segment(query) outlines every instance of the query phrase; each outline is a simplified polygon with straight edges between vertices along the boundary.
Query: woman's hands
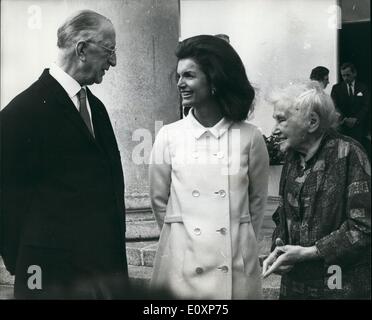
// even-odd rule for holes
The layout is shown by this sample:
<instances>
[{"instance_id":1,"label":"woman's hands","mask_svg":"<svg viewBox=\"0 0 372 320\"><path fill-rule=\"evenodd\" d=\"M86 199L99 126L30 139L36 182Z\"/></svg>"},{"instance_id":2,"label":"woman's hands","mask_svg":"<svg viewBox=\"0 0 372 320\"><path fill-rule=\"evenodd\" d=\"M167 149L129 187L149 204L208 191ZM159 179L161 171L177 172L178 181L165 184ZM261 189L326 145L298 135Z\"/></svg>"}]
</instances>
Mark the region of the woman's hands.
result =
<instances>
[{"instance_id":1,"label":"woman's hands","mask_svg":"<svg viewBox=\"0 0 372 320\"><path fill-rule=\"evenodd\" d=\"M313 259L318 257L318 252L315 246L310 247L306 247L295 245L284 245L283 241L279 237L276 241L276 247L272 253L264 260L262 274L264 278L270 275L271 273L282 274L289 272L293 267L296 263L307 260Z\"/></svg>"}]
</instances>

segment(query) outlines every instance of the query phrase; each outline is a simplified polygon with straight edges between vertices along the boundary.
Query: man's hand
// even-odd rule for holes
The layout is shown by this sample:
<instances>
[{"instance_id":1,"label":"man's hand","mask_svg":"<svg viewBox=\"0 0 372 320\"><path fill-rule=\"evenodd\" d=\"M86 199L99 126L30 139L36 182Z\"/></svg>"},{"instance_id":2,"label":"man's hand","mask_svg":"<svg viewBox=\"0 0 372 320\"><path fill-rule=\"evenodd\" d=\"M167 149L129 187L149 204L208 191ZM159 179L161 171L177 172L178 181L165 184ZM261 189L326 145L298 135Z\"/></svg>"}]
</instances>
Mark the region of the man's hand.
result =
<instances>
[{"instance_id":1,"label":"man's hand","mask_svg":"<svg viewBox=\"0 0 372 320\"><path fill-rule=\"evenodd\" d=\"M294 245L286 245L284 246L277 246L275 249L263 263L263 269L262 273L264 278L268 277L273 272L281 274L289 271L293 266L295 264L301 261L315 258L318 256L316 246L309 247L305 247Z\"/></svg>"}]
</instances>

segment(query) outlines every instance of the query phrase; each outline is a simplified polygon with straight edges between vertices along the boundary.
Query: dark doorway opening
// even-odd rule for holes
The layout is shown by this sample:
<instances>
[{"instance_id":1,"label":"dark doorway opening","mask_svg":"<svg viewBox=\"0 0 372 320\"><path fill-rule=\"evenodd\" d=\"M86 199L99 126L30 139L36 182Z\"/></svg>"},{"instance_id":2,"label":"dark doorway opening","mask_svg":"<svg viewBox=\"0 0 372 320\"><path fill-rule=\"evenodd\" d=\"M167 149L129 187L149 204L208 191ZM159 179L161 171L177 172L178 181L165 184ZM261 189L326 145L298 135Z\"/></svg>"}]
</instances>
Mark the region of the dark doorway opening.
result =
<instances>
[{"instance_id":1,"label":"dark doorway opening","mask_svg":"<svg viewBox=\"0 0 372 320\"><path fill-rule=\"evenodd\" d=\"M358 79L371 87L371 51L370 30L371 26L370 21L364 22L343 23L339 33L339 63L340 65L345 62L352 62L357 69L358 75Z\"/></svg>"}]
</instances>

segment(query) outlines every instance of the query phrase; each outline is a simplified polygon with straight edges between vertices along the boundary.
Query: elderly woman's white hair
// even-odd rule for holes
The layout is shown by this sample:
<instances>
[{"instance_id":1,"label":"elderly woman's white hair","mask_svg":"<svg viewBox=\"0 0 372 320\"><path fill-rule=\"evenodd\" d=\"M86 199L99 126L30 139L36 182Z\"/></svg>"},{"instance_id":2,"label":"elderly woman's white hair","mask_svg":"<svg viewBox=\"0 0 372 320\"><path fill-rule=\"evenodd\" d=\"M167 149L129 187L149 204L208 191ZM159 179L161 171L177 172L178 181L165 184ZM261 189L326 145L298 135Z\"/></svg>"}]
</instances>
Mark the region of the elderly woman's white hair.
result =
<instances>
[{"instance_id":1,"label":"elderly woman's white hair","mask_svg":"<svg viewBox=\"0 0 372 320\"><path fill-rule=\"evenodd\" d=\"M295 84L291 85L284 89L274 92L269 99L273 104L286 105L290 108L302 113L303 117L306 118L311 112L315 112L319 116L320 122L319 131L322 132L330 128L336 128L339 123L339 115L336 110L333 102L330 96L325 93L323 89L317 81L308 81L310 82Z\"/></svg>"}]
</instances>

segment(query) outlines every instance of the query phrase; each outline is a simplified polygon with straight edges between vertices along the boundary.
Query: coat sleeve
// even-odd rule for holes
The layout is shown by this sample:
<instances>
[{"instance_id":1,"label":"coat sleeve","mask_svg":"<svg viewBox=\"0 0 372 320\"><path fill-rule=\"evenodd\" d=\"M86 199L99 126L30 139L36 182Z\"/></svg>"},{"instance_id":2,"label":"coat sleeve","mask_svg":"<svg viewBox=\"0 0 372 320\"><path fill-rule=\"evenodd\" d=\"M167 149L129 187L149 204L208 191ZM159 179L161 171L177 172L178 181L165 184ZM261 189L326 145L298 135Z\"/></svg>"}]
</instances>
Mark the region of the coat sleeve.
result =
<instances>
[{"instance_id":1,"label":"coat sleeve","mask_svg":"<svg viewBox=\"0 0 372 320\"><path fill-rule=\"evenodd\" d=\"M161 231L164 222L165 214L170 192L171 178L171 167L169 150L167 142L167 134L166 127L162 127L156 137L150 157L149 172L150 196L152 209L159 227Z\"/></svg>"},{"instance_id":2,"label":"coat sleeve","mask_svg":"<svg viewBox=\"0 0 372 320\"><path fill-rule=\"evenodd\" d=\"M256 129L253 134L252 144L250 150L248 167L249 183L249 206L253 228L257 238L258 238L264 216L267 199L268 189L269 161L268 151L264 140L260 132Z\"/></svg>"},{"instance_id":3,"label":"coat sleeve","mask_svg":"<svg viewBox=\"0 0 372 320\"><path fill-rule=\"evenodd\" d=\"M0 253L7 269L11 274L15 274L16 263L23 224L26 218L36 187L40 171L40 140L38 137L38 125L33 123L37 117L29 111L30 104L29 102L30 98L21 96L16 98L6 107L0 112L1 122L1 165L0 169L1 175L0 229Z\"/></svg>"},{"instance_id":4,"label":"coat sleeve","mask_svg":"<svg viewBox=\"0 0 372 320\"><path fill-rule=\"evenodd\" d=\"M360 148L355 146L350 148L349 161L347 176L347 186L345 191L346 201L346 219L337 230L322 238L315 243L321 257L329 264L345 261L352 261L356 258L366 254L370 251L371 214L370 169L370 164L368 158Z\"/></svg>"},{"instance_id":5,"label":"coat sleeve","mask_svg":"<svg viewBox=\"0 0 372 320\"><path fill-rule=\"evenodd\" d=\"M284 189L288 164L287 160L282 169L279 186L279 198L280 196L279 204L272 216L272 220L274 221L275 225L272 236L272 240L271 251L275 250L276 245L275 241L279 238L286 244L288 244L288 238L287 225L285 217L285 210L283 202Z\"/></svg>"}]
</instances>

